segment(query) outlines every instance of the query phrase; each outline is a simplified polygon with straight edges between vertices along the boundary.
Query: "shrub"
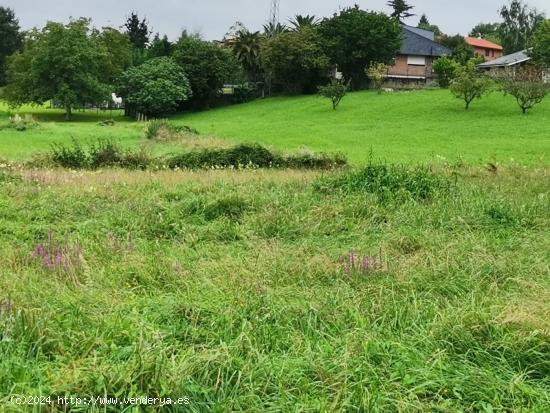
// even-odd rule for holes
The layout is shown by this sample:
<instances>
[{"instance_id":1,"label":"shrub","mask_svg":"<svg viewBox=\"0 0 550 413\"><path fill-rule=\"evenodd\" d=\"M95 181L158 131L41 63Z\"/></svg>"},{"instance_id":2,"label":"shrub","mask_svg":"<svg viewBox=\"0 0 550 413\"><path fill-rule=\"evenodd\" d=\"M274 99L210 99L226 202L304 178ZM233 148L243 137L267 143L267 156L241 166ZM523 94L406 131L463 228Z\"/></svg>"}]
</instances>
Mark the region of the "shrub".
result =
<instances>
[{"instance_id":1,"label":"shrub","mask_svg":"<svg viewBox=\"0 0 550 413\"><path fill-rule=\"evenodd\" d=\"M389 66L383 63L379 63L373 62L365 69L365 73L372 83L373 83L374 87L380 95L382 93L382 89L387 71L388 73Z\"/></svg>"},{"instance_id":2,"label":"shrub","mask_svg":"<svg viewBox=\"0 0 550 413\"><path fill-rule=\"evenodd\" d=\"M429 200L438 191L443 190L449 187L449 181L441 175L435 174L426 167L418 166L410 169L403 166L371 163L362 169L349 171L335 176L323 177L313 185L316 190L329 193L336 191L343 191L347 193L356 192L365 192L375 194L382 201L397 199Z\"/></svg>"},{"instance_id":3,"label":"shrub","mask_svg":"<svg viewBox=\"0 0 550 413\"><path fill-rule=\"evenodd\" d=\"M113 142L106 140L101 140L101 139L97 141L97 144L92 145L89 150L88 160L90 168L94 169L105 166L116 166L120 164L123 157L121 148Z\"/></svg>"},{"instance_id":4,"label":"shrub","mask_svg":"<svg viewBox=\"0 0 550 413\"><path fill-rule=\"evenodd\" d=\"M340 154L331 155L325 154L312 154L308 153L295 155L284 156L274 153L259 145L241 145L227 149L208 149L200 151L186 153L174 156L167 161L167 165L171 168L188 168L192 169L217 167L222 168L293 168L316 169L330 169L346 165L347 161L344 155Z\"/></svg>"},{"instance_id":5,"label":"shrub","mask_svg":"<svg viewBox=\"0 0 550 413\"><path fill-rule=\"evenodd\" d=\"M272 153L267 149L259 145L241 145L227 149L207 149L200 151L186 153L174 156L167 161L170 168L189 168L193 169L200 168L216 167L225 168L232 167L236 168L251 167L272 167L277 166L281 163L282 158Z\"/></svg>"},{"instance_id":6,"label":"shrub","mask_svg":"<svg viewBox=\"0 0 550 413\"><path fill-rule=\"evenodd\" d=\"M457 70L460 68L460 64L454 60L446 56L437 59L433 64L433 70L438 76L438 82L440 86L444 88L448 88L452 80L455 78Z\"/></svg>"},{"instance_id":7,"label":"shrub","mask_svg":"<svg viewBox=\"0 0 550 413\"><path fill-rule=\"evenodd\" d=\"M318 90L319 95L330 99L332 103L333 109L336 110L341 101L346 95L349 88L350 82L346 83L342 80L332 79L328 85L319 87Z\"/></svg>"},{"instance_id":8,"label":"shrub","mask_svg":"<svg viewBox=\"0 0 550 413\"><path fill-rule=\"evenodd\" d=\"M167 138L174 137L174 135L191 134L200 134L197 130L191 127L184 125L175 125L171 123L165 119L159 119L148 122L145 128L145 137L148 139L153 139L161 137Z\"/></svg>"},{"instance_id":9,"label":"shrub","mask_svg":"<svg viewBox=\"0 0 550 413\"><path fill-rule=\"evenodd\" d=\"M54 164L66 168L79 169L88 168L88 155L77 141L73 139L72 146L67 146L59 144L53 144L51 151L51 159Z\"/></svg>"},{"instance_id":10,"label":"shrub","mask_svg":"<svg viewBox=\"0 0 550 413\"><path fill-rule=\"evenodd\" d=\"M103 167L121 167L131 169L145 169L151 165L154 161L149 154L142 150L134 151L128 150L124 150L114 143L108 140L102 140L100 139L86 151L76 140L73 140L72 146L68 146L56 144L52 148L50 154L43 159L34 159L32 164L36 166L43 166L51 164L65 168L80 169L97 169Z\"/></svg>"}]
</instances>

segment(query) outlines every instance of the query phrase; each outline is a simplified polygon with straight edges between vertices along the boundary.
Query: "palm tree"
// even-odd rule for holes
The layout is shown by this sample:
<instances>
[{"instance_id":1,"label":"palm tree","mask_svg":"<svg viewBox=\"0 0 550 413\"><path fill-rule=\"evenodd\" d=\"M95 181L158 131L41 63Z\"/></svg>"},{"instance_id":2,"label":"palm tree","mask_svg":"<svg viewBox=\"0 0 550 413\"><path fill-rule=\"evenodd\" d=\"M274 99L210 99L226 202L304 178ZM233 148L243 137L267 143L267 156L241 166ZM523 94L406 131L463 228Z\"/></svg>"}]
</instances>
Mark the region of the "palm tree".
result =
<instances>
[{"instance_id":1,"label":"palm tree","mask_svg":"<svg viewBox=\"0 0 550 413\"><path fill-rule=\"evenodd\" d=\"M317 18L313 15L296 15L294 18L289 20L293 31L299 31L307 27L311 28L316 26L320 23L320 19Z\"/></svg>"},{"instance_id":2,"label":"palm tree","mask_svg":"<svg viewBox=\"0 0 550 413\"><path fill-rule=\"evenodd\" d=\"M274 37L278 35L289 31L289 29L286 25L279 23L274 24L273 22L269 22L263 26L265 36L269 38Z\"/></svg>"},{"instance_id":3,"label":"palm tree","mask_svg":"<svg viewBox=\"0 0 550 413\"><path fill-rule=\"evenodd\" d=\"M257 76L260 71L260 64L259 60L260 56L261 38L260 32L250 32L247 28L242 28L236 32L236 36L232 43L233 51L236 57L242 65L246 73L248 81L252 81L257 80Z\"/></svg>"}]
</instances>

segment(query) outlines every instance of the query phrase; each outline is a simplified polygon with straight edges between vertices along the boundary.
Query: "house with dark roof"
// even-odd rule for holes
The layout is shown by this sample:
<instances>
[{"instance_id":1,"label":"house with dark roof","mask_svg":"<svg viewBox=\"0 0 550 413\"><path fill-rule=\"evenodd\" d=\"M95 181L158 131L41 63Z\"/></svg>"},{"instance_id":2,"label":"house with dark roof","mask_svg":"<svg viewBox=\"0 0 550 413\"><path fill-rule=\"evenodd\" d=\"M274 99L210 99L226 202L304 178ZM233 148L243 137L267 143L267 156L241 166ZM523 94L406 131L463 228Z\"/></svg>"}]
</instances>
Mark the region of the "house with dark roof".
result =
<instances>
[{"instance_id":1,"label":"house with dark roof","mask_svg":"<svg viewBox=\"0 0 550 413\"><path fill-rule=\"evenodd\" d=\"M388 70L386 83L388 87L401 88L416 87L435 84L437 77L432 68L433 61L439 57L452 54L451 50L435 41L435 35L433 32L409 26L403 25L403 42L399 53L395 59L394 65Z\"/></svg>"},{"instance_id":2,"label":"house with dark roof","mask_svg":"<svg viewBox=\"0 0 550 413\"><path fill-rule=\"evenodd\" d=\"M482 57L486 61L491 61L499 58L503 56L503 48L502 46L484 39L473 37L465 37L466 43L471 46L474 50L476 55Z\"/></svg>"}]
</instances>

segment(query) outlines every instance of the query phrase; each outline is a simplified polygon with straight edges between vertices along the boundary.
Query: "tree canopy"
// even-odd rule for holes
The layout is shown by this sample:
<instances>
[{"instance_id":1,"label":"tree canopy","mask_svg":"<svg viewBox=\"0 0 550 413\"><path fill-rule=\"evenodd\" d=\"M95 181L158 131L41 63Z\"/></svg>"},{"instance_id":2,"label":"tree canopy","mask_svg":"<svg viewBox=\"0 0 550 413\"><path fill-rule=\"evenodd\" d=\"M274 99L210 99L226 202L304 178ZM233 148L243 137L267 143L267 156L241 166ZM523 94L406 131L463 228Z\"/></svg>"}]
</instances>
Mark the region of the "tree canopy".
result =
<instances>
[{"instance_id":1,"label":"tree canopy","mask_svg":"<svg viewBox=\"0 0 550 413\"><path fill-rule=\"evenodd\" d=\"M118 94L125 99L128 109L137 111L148 116L161 116L175 111L179 104L189 99L192 95L190 84L185 74L179 65L171 57L158 57L150 60L138 66L130 68L122 75L119 83Z\"/></svg>"},{"instance_id":2,"label":"tree canopy","mask_svg":"<svg viewBox=\"0 0 550 413\"><path fill-rule=\"evenodd\" d=\"M543 66L550 67L550 20L546 20L545 22L540 25L540 26L534 34L530 42L530 53L534 61L535 62Z\"/></svg>"},{"instance_id":3,"label":"tree canopy","mask_svg":"<svg viewBox=\"0 0 550 413\"><path fill-rule=\"evenodd\" d=\"M190 35L184 32L174 46L173 58L182 68L188 77L193 91L193 97L190 103L196 108L208 108L216 100L224 84L232 80L240 70L238 63L230 51L211 42L202 39L196 35Z\"/></svg>"},{"instance_id":4,"label":"tree canopy","mask_svg":"<svg viewBox=\"0 0 550 413\"><path fill-rule=\"evenodd\" d=\"M148 27L148 21L144 18L140 20L138 13L132 12L128 17L125 23L126 33L127 33L131 43L135 49L144 50L147 46L149 42L150 31Z\"/></svg>"},{"instance_id":5,"label":"tree canopy","mask_svg":"<svg viewBox=\"0 0 550 413\"><path fill-rule=\"evenodd\" d=\"M266 41L262 49L262 64L266 72L270 73L274 83L280 85L285 92L294 93L303 93L315 88L314 81L319 79L320 71L328 70L329 61L323 52L320 39L315 30L303 27L300 31L283 33Z\"/></svg>"},{"instance_id":6,"label":"tree canopy","mask_svg":"<svg viewBox=\"0 0 550 413\"><path fill-rule=\"evenodd\" d=\"M22 38L20 31L19 23L12 9L0 7L0 86L5 85L5 65L7 57L11 55L21 48Z\"/></svg>"},{"instance_id":7,"label":"tree canopy","mask_svg":"<svg viewBox=\"0 0 550 413\"><path fill-rule=\"evenodd\" d=\"M339 14L335 14L332 18L324 19L319 26L318 30L322 38L322 43L326 53L332 63L337 64L347 78L352 80L353 87L357 88L365 78L364 68L375 62L391 64L401 47L403 30L399 22L382 13L365 11L356 6L341 10Z\"/></svg>"},{"instance_id":8,"label":"tree canopy","mask_svg":"<svg viewBox=\"0 0 550 413\"><path fill-rule=\"evenodd\" d=\"M512 0L509 5L503 6L500 11L500 15L503 21L499 26L499 36L505 51L508 54L523 50L527 48L530 39L539 26L544 20L544 15L534 8L529 7L523 0Z\"/></svg>"},{"instance_id":9,"label":"tree canopy","mask_svg":"<svg viewBox=\"0 0 550 413\"><path fill-rule=\"evenodd\" d=\"M89 103L98 103L109 98L110 88L108 84L111 63L108 50L95 31L91 31L89 19L78 19L65 24L49 22L41 31L35 30L27 37L22 51L16 53L8 59L7 72L8 85L5 90L5 96L10 104L17 105L28 103L39 104L52 100L65 108L67 118L70 119L72 107Z\"/></svg>"},{"instance_id":10,"label":"tree canopy","mask_svg":"<svg viewBox=\"0 0 550 413\"><path fill-rule=\"evenodd\" d=\"M392 14L391 12L391 17L395 18L400 21L406 18L416 15L410 11L414 9L414 6L410 5L404 0L391 0L387 3L393 10Z\"/></svg>"}]
</instances>

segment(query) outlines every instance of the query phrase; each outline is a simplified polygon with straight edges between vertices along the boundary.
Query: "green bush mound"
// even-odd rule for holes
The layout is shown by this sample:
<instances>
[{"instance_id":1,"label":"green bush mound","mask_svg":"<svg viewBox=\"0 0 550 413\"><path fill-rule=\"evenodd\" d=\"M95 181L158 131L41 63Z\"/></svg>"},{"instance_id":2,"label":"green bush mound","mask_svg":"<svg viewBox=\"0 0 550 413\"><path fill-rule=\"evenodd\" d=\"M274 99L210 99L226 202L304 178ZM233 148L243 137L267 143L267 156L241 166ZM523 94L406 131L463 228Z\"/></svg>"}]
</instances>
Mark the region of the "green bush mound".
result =
<instances>
[{"instance_id":1,"label":"green bush mound","mask_svg":"<svg viewBox=\"0 0 550 413\"><path fill-rule=\"evenodd\" d=\"M342 191L346 193L363 192L374 194L381 200L399 199L429 200L436 192L447 191L450 187L450 182L448 178L441 174L436 173L423 166L408 167L401 165L394 165L370 163L361 169L347 171L339 175L324 177L317 181L314 185L318 191L329 193L336 191Z\"/></svg>"},{"instance_id":2,"label":"green bush mound","mask_svg":"<svg viewBox=\"0 0 550 413\"><path fill-rule=\"evenodd\" d=\"M183 125L176 125L172 123L165 119L159 119L148 122L145 128L145 137L148 139L155 139L159 138L164 139L172 138L188 134L198 135L199 133L197 130L189 126Z\"/></svg>"},{"instance_id":3,"label":"green bush mound","mask_svg":"<svg viewBox=\"0 0 550 413\"><path fill-rule=\"evenodd\" d=\"M72 145L54 145L45 162L55 166L74 169L96 169L104 167L118 167L132 169L162 168L177 169L206 169L210 168L227 169L262 168L326 169L333 169L347 165L346 158L340 154L313 154L281 155L273 152L259 145L239 145L231 148L219 149L208 149L167 156L163 158L155 158L143 150L135 151L123 149L115 143L107 140L99 140L87 149L84 148L74 139ZM44 163L43 159L38 163Z\"/></svg>"},{"instance_id":4,"label":"green bush mound","mask_svg":"<svg viewBox=\"0 0 550 413\"><path fill-rule=\"evenodd\" d=\"M233 168L237 169L248 168L283 168L306 169L332 169L344 166L347 164L346 158L340 154L331 155L322 153L316 154L281 155L273 152L260 145L254 144L244 144L226 149L207 149L200 151L189 152L171 157L168 161L169 168L186 168L190 169L211 168Z\"/></svg>"}]
</instances>

